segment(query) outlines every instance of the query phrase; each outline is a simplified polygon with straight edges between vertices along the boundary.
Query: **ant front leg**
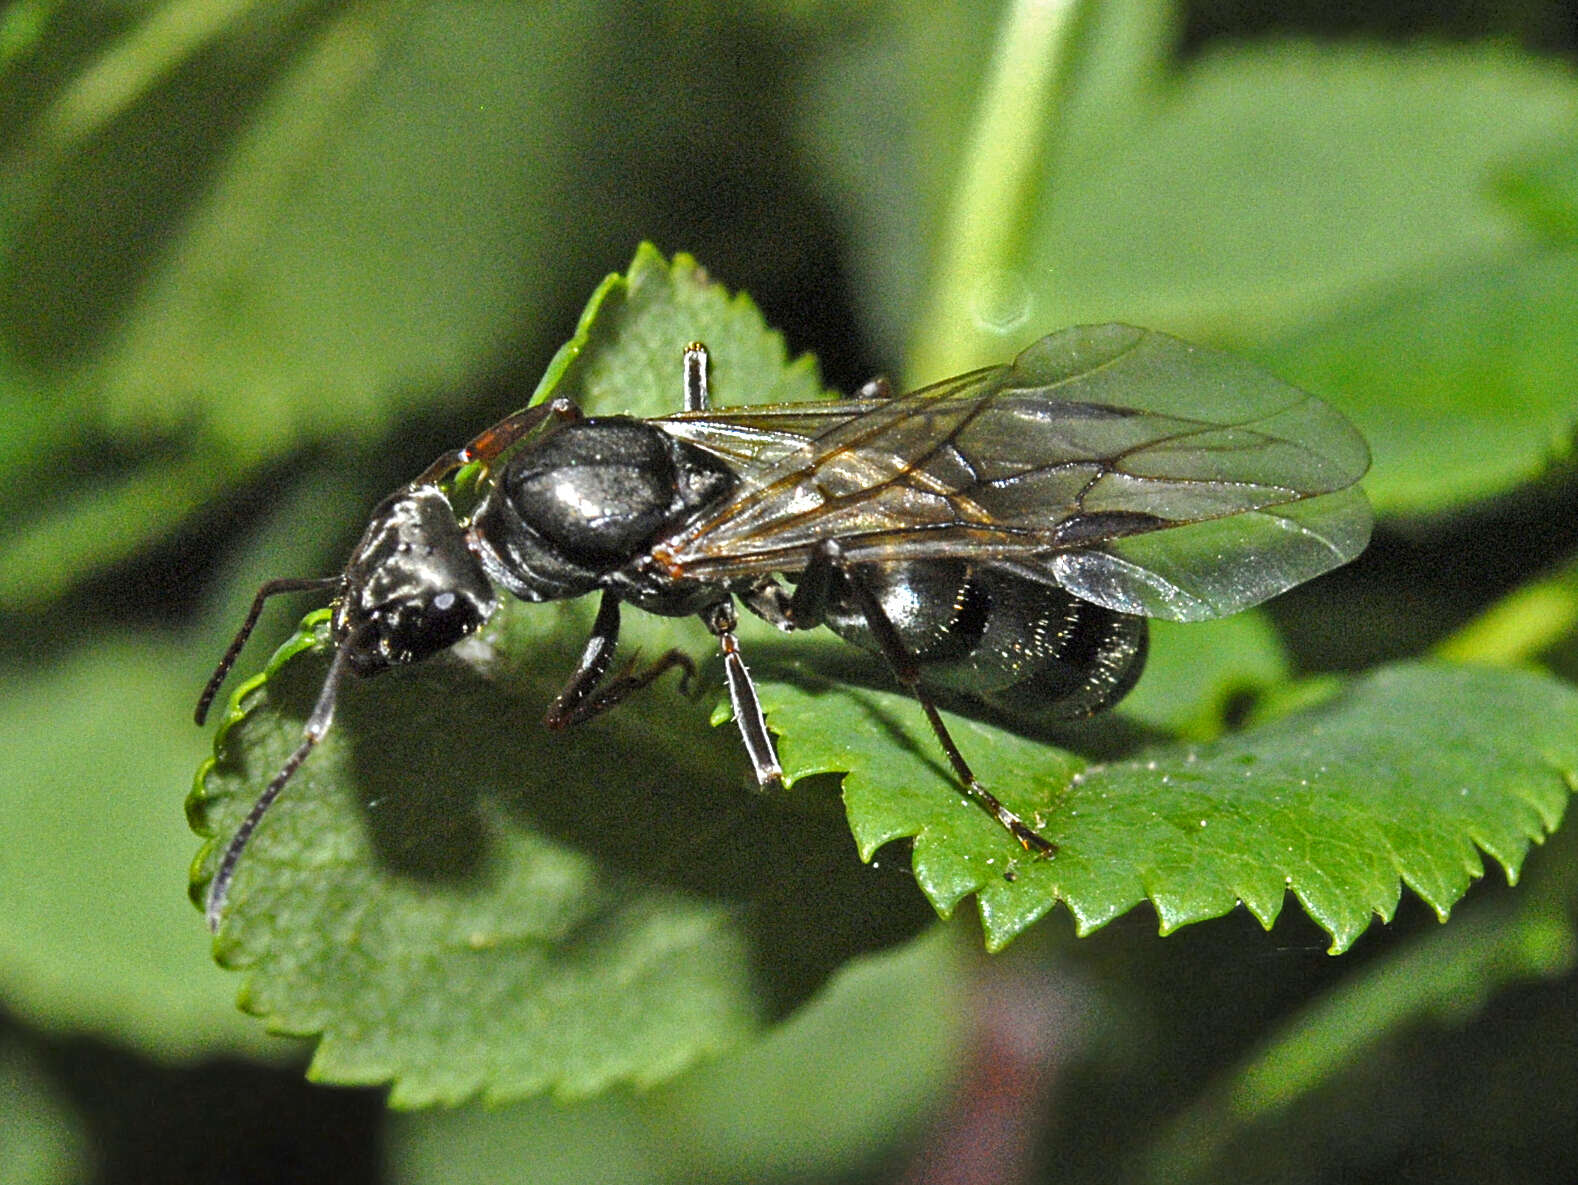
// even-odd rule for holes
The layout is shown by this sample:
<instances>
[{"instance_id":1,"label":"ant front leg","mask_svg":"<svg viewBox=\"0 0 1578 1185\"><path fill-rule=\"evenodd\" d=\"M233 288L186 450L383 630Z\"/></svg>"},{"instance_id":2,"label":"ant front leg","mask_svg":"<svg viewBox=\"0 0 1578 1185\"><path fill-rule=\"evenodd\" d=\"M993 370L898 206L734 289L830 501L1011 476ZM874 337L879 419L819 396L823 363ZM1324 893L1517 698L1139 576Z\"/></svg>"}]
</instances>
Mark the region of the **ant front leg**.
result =
<instances>
[{"instance_id":1,"label":"ant front leg","mask_svg":"<svg viewBox=\"0 0 1578 1185\"><path fill-rule=\"evenodd\" d=\"M481 462L485 467L551 416L566 421L579 420L582 415L580 408L569 399L561 397L517 411L480 433L464 446L444 453L410 484L411 488L438 484L471 462Z\"/></svg>"},{"instance_id":2,"label":"ant front leg","mask_svg":"<svg viewBox=\"0 0 1578 1185\"><path fill-rule=\"evenodd\" d=\"M821 623L839 575L851 593L881 651L900 682L919 702L930 726L963 788L964 793L992 816L1028 851L1042 856L1054 854L1056 846L1035 831L980 783L949 733L931 695L921 681L921 670L880 602L854 566L845 566L842 548L837 540L826 540L817 545L786 610L796 629Z\"/></svg>"},{"instance_id":3,"label":"ant front leg","mask_svg":"<svg viewBox=\"0 0 1578 1185\"><path fill-rule=\"evenodd\" d=\"M636 671L636 658L632 658L623 671L608 683L604 684L618 641L620 615L618 597L604 591L592 632L570 681L545 713L545 723L550 729L558 730L583 722L612 708L634 692L648 686L669 669L677 667L682 670L681 691L688 691L695 674L695 666L690 657L678 650L670 650L644 670Z\"/></svg>"}]
</instances>

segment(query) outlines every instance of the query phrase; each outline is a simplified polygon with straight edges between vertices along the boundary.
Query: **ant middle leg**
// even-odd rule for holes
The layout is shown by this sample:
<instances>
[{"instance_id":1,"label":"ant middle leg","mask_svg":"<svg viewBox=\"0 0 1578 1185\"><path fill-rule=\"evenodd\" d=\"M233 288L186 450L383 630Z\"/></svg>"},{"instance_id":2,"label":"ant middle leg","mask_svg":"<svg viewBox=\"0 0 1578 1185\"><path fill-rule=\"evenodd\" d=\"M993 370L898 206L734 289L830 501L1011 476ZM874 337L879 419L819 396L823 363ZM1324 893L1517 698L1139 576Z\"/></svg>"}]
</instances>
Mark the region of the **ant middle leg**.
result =
<instances>
[{"instance_id":1,"label":"ant middle leg","mask_svg":"<svg viewBox=\"0 0 1578 1185\"><path fill-rule=\"evenodd\" d=\"M781 786L782 770L753 682L741 655L736 633L737 617L732 601L724 600L702 611L701 615L708 628L718 639L724 662L724 671L734 716L759 785L765 788Z\"/></svg>"}]
</instances>

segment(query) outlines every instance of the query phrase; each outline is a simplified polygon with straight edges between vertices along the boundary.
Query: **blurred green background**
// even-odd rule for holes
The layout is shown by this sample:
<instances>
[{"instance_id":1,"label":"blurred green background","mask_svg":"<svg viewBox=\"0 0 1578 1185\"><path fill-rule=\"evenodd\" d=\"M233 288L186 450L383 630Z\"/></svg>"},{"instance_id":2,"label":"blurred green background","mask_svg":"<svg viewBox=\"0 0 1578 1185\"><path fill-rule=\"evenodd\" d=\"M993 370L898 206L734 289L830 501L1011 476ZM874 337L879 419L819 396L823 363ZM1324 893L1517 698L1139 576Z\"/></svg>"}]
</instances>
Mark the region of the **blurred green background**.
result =
<instances>
[{"instance_id":1,"label":"blurred green background","mask_svg":"<svg viewBox=\"0 0 1578 1185\"><path fill-rule=\"evenodd\" d=\"M1271 610L1294 670L1349 669L1433 649L1578 673L1578 495L1570 465L1578 376L1578 6L1552 3L1085 3L1059 39L1042 4L828 0L271 3L14 2L0 8L0 762L0 1181L983 1181L1024 1179L1561 1180L1578 1130L1571 843L1559 834L1518 889L1482 884L1445 930L1416 902L1340 961L1293 910L1268 936L1241 913L1161 940L1142 910L1081 941L1059 915L991 961L967 912L899 950L855 961L769 1038L646 1093L616 1092L590 1103L390 1116L379 1093L306 1084L305 1050L242 1017L184 885L194 851L181 803L210 739L189 723L193 698L263 578L335 571L376 498L525 398L597 282L645 240L698 258L846 390L881 371L914 383L993 360L1064 324L1118 318L1240 350L1345 408L1372 440L1381 535L1363 563ZM259 637L283 637L295 606L266 614Z\"/></svg>"}]
</instances>

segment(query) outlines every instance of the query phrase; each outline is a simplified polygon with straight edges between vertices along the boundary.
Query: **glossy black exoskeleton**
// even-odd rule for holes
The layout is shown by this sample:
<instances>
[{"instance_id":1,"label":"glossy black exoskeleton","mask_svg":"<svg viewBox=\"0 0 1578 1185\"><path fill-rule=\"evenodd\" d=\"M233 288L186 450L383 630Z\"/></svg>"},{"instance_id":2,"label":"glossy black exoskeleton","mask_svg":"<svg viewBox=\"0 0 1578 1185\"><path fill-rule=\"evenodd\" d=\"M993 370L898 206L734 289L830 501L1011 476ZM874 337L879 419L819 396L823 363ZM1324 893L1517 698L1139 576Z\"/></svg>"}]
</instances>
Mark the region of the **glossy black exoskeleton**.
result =
<instances>
[{"instance_id":1,"label":"glossy black exoskeleton","mask_svg":"<svg viewBox=\"0 0 1578 1185\"><path fill-rule=\"evenodd\" d=\"M735 600L785 631L826 625L850 642L881 655L921 706L965 793L1033 853L1055 849L978 782L938 714L931 688L957 689L1012 711L1079 717L1110 707L1132 687L1145 660L1147 615L1190 621L1242 609L1354 557L1368 540L1369 510L1355 483L1369 463L1363 441L1339 414L1313 398L1232 361L1155 333L1112 325L1072 329L1039 341L1016 360L897 397L875 382L849 400L711 410L704 347L684 351L684 412L664 418L588 417L562 398L520 411L438 461L380 505L339 577L266 583L200 699L199 724L269 596L304 589L331 590L334 657L301 741L224 850L208 893L208 923L217 928L239 857L262 816L329 727L344 672L367 676L444 651L487 621L502 590L530 603L601 593L600 607L582 660L545 718L556 729L596 716L672 667L694 670L681 651L610 677L622 602L659 615L698 614L719 642L735 717L757 778L765 786L782 773L735 635ZM442 484L473 461L495 470L475 510L462 520ZM1118 361L1145 375L1144 390L1102 385Z\"/></svg>"}]
</instances>

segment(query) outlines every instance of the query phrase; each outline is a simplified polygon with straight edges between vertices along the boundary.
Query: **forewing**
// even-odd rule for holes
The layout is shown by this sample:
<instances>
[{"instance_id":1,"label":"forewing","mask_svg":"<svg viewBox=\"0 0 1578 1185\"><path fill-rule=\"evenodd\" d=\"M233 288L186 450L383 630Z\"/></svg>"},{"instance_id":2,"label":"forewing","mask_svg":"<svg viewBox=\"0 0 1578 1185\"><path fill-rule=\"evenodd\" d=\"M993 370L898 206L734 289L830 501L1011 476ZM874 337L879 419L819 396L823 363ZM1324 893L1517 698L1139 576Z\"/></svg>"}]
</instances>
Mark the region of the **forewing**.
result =
<instances>
[{"instance_id":1,"label":"forewing","mask_svg":"<svg viewBox=\"0 0 1578 1185\"><path fill-rule=\"evenodd\" d=\"M706 449L757 479L792 457L800 459L795 463L807 463L812 455L813 442L852 420L866 416L888 402L870 399L761 405L713 411L679 413L657 420L669 433Z\"/></svg>"},{"instance_id":2,"label":"forewing","mask_svg":"<svg viewBox=\"0 0 1578 1185\"><path fill-rule=\"evenodd\" d=\"M1353 558L1369 540L1369 507L1354 484L1367 468L1369 455L1356 431L1329 406L1238 359L1131 326L1109 325L1068 329L1031 345L1011 365L979 371L893 399L761 408L669 419L667 428L732 460L745 479L731 500L655 550L672 571L711 580L802 569L817 542L836 537L851 562L958 557L993 563L1119 611L1180 620L1213 617L1252 605Z\"/></svg>"}]
</instances>

